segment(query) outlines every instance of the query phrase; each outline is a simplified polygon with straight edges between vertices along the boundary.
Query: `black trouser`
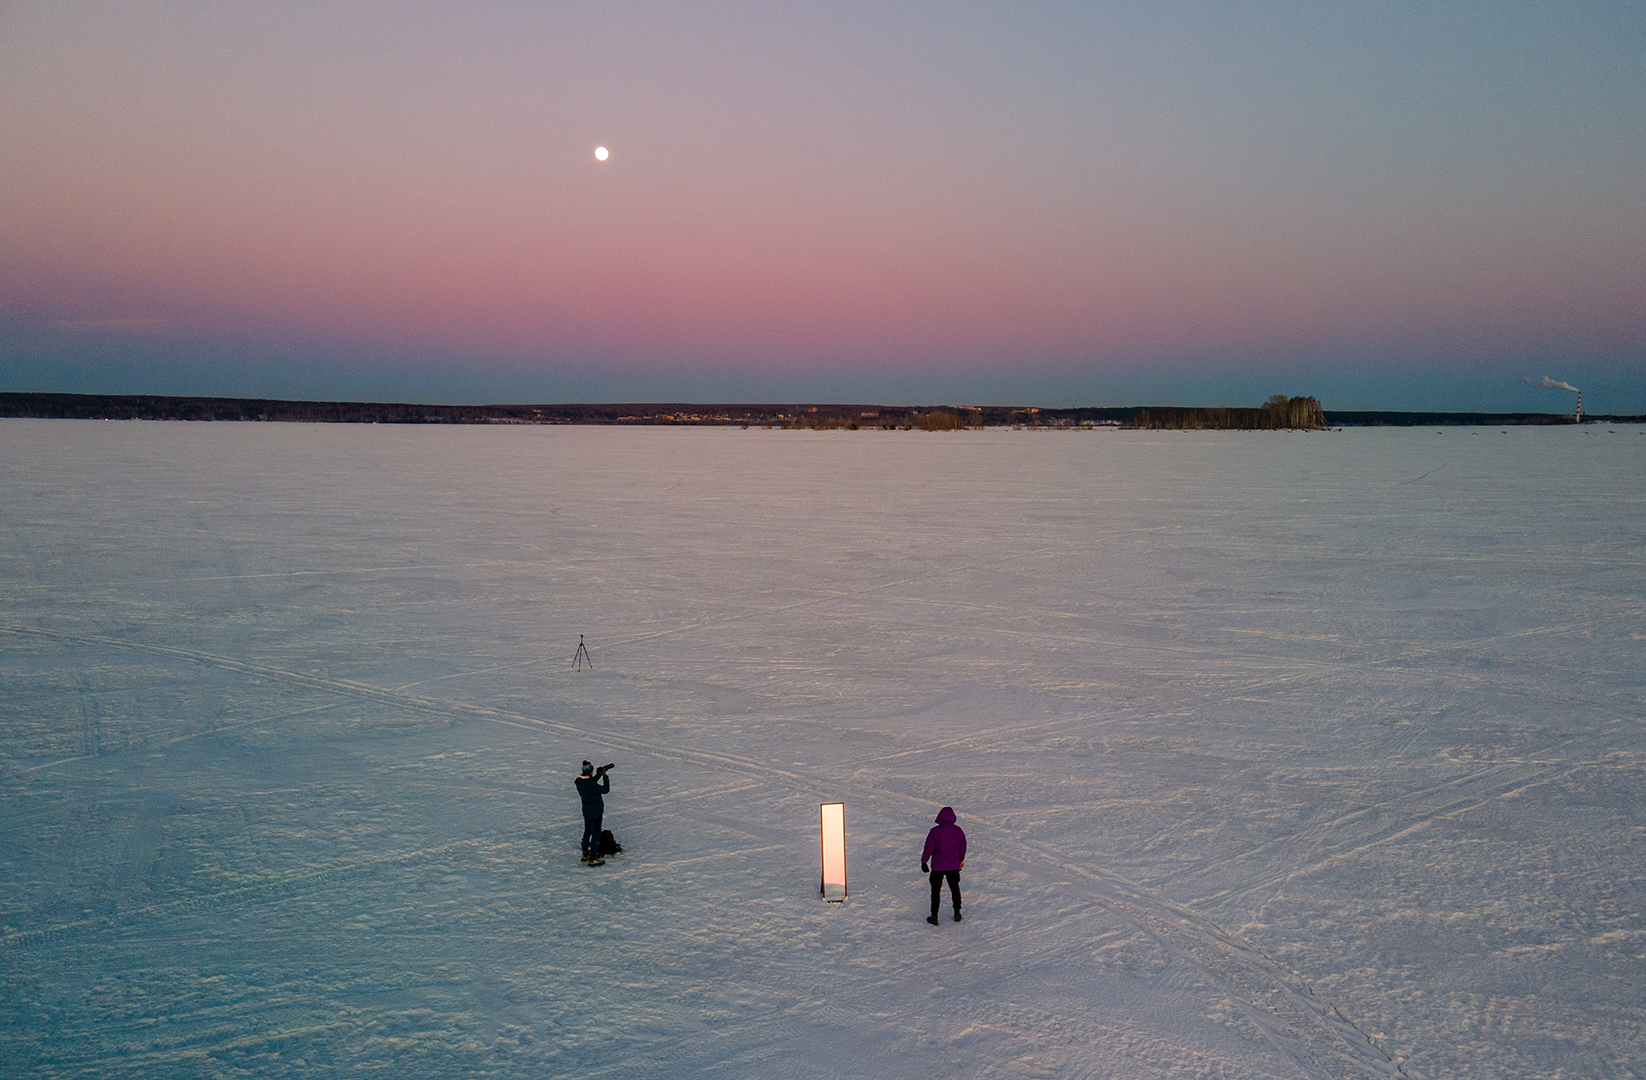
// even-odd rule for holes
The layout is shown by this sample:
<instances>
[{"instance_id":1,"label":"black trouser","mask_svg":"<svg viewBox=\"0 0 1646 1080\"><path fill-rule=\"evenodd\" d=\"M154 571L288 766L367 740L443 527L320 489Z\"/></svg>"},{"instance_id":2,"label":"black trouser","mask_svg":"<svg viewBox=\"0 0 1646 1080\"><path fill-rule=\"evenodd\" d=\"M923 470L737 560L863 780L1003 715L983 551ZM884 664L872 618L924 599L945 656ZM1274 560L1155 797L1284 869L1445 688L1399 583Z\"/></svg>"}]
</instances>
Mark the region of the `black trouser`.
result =
<instances>
[{"instance_id":1,"label":"black trouser","mask_svg":"<svg viewBox=\"0 0 1646 1080\"><path fill-rule=\"evenodd\" d=\"M958 914L961 907L962 899L959 884L960 871L957 869L945 871L930 871L931 899L931 913L934 917L938 914L942 884L946 877L948 882L954 911Z\"/></svg>"},{"instance_id":2,"label":"black trouser","mask_svg":"<svg viewBox=\"0 0 1646 1080\"><path fill-rule=\"evenodd\" d=\"M581 845L582 854L587 857L598 857L600 835L603 814L597 813L592 816L585 814L584 819L585 827Z\"/></svg>"}]
</instances>

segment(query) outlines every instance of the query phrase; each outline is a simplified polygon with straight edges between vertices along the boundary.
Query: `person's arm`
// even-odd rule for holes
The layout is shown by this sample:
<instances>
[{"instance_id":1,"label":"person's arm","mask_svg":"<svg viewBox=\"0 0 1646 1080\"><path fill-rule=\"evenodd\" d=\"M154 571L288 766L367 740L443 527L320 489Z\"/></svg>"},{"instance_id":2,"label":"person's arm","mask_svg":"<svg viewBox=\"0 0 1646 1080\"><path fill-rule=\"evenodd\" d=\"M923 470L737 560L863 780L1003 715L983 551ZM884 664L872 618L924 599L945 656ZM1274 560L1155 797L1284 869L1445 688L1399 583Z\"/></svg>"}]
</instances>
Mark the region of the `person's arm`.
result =
<instances>
[{"instance_id":1,"label":"person's arm","mask_svg":"<svg viewBox=\"0 0 1646 1080\"><path fill-rule=\"evenodd\" d=\"M600 788L601 794L610 793L610 785L609 774L603 774L601 778L602 787Z\"/></svg>"}]
</instances>

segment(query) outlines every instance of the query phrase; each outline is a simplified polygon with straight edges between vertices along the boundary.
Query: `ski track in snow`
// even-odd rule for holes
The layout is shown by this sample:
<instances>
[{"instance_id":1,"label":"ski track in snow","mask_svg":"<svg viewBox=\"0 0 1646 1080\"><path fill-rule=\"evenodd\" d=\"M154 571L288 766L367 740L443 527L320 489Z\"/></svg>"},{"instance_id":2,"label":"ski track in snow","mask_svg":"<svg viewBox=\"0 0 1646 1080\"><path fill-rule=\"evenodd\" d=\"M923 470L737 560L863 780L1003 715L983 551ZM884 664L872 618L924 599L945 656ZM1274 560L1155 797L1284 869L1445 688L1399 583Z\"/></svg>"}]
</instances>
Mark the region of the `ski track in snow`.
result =
<instances>
[{"instance_id":1,"label":"ski track in snow","mask_svg":"<svg viewBox=\"0 0 1646 1080\"><path fill-rule=\"evenodd\" d=\"M0 1072L42 1075L319 1075L370 1067L411 1075L845 1075L1330 1077L1635 1075L1646 1051L1640 838L1642 574L1638 449L1533 430L1469 459L1390 432L1300 437L1009 434L842 438L742 432L449 432L1 422L0 440L0 834ZM941 803L954 802L972 836L966 924L929 929L910 853ZM579 830L565 770L594 748L621 761L608 819L631 850L597 871L567 858ZM826 908L812 893L817 802L846 800L853 898ZM558 653L586 627L599 669L574 676ZM569 456L576 485L543 479L542 454Z\"/></svg>"},{"instance_id":2,"label":"ski track in snow","mask_svg":"<svg viewBox=\"0 0 1646 1080\"><path fill-rule=\"evenodd\" d=\"M1371 1039L1330 1003L1316 1004L1298 972L1286 972L1243 940L1183 906L1170 903L1117 876L1060 861L1055 853L1017 836L1011 850L1038 855L1043 865L1024 864L1029 872L1046 878L1044 864L1086 880L1086 896L1131 922L1175 956L1195 965L1240 1003L1246 1015L1280 1051L1297 1063L1301 1075L1312 1078L1405 1073L1385 1051L1364 1052ZM318 678L191 650L127 642L99 635L73 635L15 626L0 626L0 634L30 634L66 641L151 652L389 704L450 721L470 719L537 728L667 759L686 759L741 775L756 770L768 779L744 789L781 783L791 790L810 789L822 800L846 795L854 805L880 803L882 809L910 809L911 800L836 779L782 769L746 758L664 746L587 728L475 706L413 696L353 681ZM74 934L159 917L292 896L380 870L384 865L434 860L462 848L481 848L487 841L465 841L261 883L220 894L136 909L116 919L90 920L5 936L0 947L29 947L58 943ZM1017 948L1010 936L990 942L993 952ZM931 803L911 807L920 814L937 808ZM776 849L754 848L744 854Z\"/></svg>"}]
</instances>

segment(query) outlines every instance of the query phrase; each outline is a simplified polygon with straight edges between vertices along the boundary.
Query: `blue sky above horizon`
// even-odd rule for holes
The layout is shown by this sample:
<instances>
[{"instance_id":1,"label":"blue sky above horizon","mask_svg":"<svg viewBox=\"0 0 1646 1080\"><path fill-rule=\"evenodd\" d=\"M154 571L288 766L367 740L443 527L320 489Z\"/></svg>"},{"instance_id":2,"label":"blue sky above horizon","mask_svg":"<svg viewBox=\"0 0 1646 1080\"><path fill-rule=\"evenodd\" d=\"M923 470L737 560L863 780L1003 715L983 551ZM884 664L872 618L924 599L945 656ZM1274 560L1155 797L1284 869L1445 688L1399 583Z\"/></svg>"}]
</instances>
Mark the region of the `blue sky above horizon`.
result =
<instances>
[{"instance_id":1,"label":"blue sky above horizon","mask_svg":"<svg viewBox=\"0 0 1646 1080\"><path fill-rule=\"evenodd\" d=\"M0 5L0 389L420 401L833 401L1084 405L1257 403L1272 393L1313 394L1330 408L1570 411L1573 395L1526 384L1545 375L1583 388L1586 412L1646 414L1646 8L1638 4L943 4L376 4L67 3Z\"/></svg>"}]
</instances>

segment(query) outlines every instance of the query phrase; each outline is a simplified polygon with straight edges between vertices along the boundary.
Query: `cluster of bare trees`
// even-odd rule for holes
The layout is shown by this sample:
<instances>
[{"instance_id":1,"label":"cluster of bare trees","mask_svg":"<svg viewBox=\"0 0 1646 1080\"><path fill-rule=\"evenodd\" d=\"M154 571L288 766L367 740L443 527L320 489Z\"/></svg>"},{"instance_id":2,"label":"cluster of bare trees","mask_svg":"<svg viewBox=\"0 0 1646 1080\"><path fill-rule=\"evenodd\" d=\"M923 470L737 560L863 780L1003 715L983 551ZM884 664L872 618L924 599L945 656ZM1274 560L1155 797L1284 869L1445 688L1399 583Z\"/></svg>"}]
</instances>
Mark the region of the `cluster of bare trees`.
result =
<instances>
[{"instance_id":1,"label":"cluster of bare trees","mask_svg":"<svg viewBox=\"0 0 1646 1080\"><path fill-rule=\"evenodd\" d=\"M1122 426L1135 429L1197 430L1281 430L1292 429L1309 430L1322 429L1327 426L1321 404L1313 397L1289 397L1283 394L1275 394L1263 405L1256 408L1236 408L1230 407L1141 410Z\"/></svg>"}]
</instances>

